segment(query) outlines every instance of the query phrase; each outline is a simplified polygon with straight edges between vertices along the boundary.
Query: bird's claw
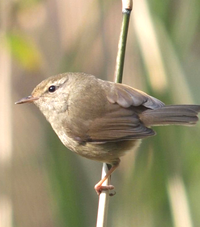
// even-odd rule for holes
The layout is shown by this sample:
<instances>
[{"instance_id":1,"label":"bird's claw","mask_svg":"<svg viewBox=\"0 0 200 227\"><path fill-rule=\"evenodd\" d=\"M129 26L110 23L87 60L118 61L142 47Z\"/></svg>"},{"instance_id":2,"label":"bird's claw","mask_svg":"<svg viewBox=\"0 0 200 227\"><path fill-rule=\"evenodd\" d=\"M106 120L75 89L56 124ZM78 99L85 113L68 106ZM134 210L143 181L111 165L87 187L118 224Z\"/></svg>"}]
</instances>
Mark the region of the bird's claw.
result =
<instances>
[{"instance_id":1,"label":"bird's claw","mask_svg":"<svg viewBox=\"0 0 200 227\"><path fill-rule=\"evenodd\" d=\"M113 190L114 188L114 186L112 185L105 185L107 186L100 185L96 184L98 185L95 185L94 189L96 190L98 196L99 195L100 195L103 190ZM117 193L109 193L111 194L108 194L112 196L116 194Z\"/></svg>"}]
</instances>

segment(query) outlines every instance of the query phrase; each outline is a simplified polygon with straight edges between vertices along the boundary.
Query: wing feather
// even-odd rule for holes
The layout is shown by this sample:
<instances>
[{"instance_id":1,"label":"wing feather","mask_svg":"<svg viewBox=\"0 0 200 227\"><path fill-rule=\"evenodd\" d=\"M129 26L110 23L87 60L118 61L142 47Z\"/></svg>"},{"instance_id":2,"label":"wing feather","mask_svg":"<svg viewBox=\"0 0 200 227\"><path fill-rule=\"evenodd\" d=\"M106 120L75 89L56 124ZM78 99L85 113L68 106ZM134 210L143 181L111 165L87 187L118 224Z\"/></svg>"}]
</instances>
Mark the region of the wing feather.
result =
<instances>
[{"instance_id":1,"label":"wing feather","mask_svg":"<svg viewBox=\"0 0 200 227\"><path fill-rule=\"evenodd\" d=\"M142 111L149 109L156 109L161 107L165 105L161 101L138 90L123 84L118 84L106 81L98 80L97 78L96 88L98 92L95 93L99 95L97 95L92 97L85 95L85 103L89 103L89 105L94 107L91 111L91 117L85 115L90 112L86 109L87 110L82 109L88 106L84 106L73 100L73 104L77 111L70 111L82 114L80 120L76 117L71 116L70 130L67 134L72 137L79 142L85 142L100 143L113 142L127 140L141 139L146 137L155 135L155 132L151 129L145 126L140 120L139 115ZM98 103L102 105L99 111L98 104ZM83 107L79 110L79 105ZM87 87L85 91L88 91Z\"/></svg>"},{"instance_id":2,"label":"wing feather","mask_svg":"<svg viewBox=\"0 0 200 227\"><path fill-rule=\"evenodd\" d=\"M141 91L128 86L123 84L109 83L109 89L105 89L107 95L107 99L112 103L117 103L121 106L125 108L132 106L138 106L142 105L145 107L152 109L156 109L161 107L164 106L164 103L157 99Z\"/></svg>"}]
</instances>

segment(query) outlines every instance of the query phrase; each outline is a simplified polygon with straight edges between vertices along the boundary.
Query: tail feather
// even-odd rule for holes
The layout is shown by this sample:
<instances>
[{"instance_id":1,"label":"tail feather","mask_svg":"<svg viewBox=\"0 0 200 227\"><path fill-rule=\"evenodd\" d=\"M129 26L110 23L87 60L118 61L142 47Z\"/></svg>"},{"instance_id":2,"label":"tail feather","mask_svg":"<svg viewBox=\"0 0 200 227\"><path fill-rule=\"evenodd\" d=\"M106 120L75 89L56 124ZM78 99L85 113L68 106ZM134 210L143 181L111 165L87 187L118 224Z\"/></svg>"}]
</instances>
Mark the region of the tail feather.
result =
<instances>
[{"instance_id":1,"label":"tail feather","mask_svg":"<svg viewBox=\"0 0 200 227\"><path fill-rule=\"evenodd\" d=\"M197 116L200 111L200 105L168 105L170 106L165 106L157 109L151 110L150 109L145 111L141 113L140 118L142 122L143 122L145 126L167 125L173 124L174 125L188 125L188 126L196 124L198 120L198 116Z\"/></svg>"}]
</instances>

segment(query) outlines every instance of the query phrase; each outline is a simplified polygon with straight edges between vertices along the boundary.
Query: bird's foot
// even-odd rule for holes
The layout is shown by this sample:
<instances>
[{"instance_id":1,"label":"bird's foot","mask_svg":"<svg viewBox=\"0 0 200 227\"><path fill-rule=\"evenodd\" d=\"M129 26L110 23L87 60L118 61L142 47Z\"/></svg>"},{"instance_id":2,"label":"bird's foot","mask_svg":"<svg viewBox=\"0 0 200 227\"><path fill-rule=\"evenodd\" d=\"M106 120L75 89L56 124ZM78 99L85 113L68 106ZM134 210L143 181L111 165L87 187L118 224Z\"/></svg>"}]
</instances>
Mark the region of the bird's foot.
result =
<instances>
[{"instance_id":1,"label":"bird's foot","mask_svg":"<svg viewBox=\"0 0 200 227\"><path fill-rule=\"evenodd\" d=\"M98 196L99 195L100 195L103 190L113 190L114 188L114 186L112 185L108 185L104 186L102 185L96 184L94 188L96 191ZM115 194L116 193L112 193L110 194L111 196Z\"/></svg>"}]
</instances>

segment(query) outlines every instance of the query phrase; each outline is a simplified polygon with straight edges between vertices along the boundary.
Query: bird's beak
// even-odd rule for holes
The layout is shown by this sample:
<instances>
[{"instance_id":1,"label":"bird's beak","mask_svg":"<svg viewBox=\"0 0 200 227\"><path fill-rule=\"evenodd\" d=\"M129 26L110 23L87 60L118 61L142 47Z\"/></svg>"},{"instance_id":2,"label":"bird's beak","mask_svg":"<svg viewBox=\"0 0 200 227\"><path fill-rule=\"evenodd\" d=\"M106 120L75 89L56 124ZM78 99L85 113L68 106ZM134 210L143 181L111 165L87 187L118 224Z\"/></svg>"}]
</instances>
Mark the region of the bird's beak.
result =
<instances>
[{"instance_id":1,"label":"bird's beak","mask_svg":"<svg viewBox=\"0 0 200 227\"><path fill-rule=\"evenodd\" d=\"M33 101L40 99L38 97L34 97L30 95L30 96L23 98L20 100L16 102L15 103L15 104L19 104L30 103L35 102Z\"/></svg>"}]
</instances>

